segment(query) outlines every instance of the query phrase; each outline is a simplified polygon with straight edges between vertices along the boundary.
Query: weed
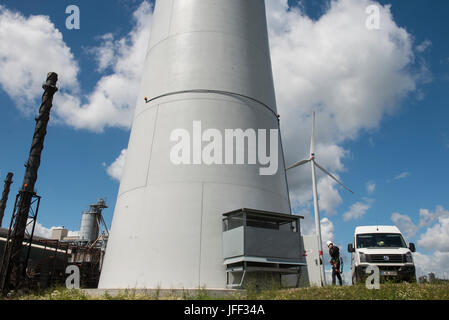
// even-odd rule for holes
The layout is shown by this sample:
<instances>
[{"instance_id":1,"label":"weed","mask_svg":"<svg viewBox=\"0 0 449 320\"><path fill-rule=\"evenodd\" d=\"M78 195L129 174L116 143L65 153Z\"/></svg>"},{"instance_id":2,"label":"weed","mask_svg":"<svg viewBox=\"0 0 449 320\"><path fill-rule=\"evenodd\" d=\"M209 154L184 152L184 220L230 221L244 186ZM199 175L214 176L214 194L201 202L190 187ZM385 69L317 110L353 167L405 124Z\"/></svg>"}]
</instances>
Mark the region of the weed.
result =
<instances>
[{"instance_id":1,"label":"weed","mask_svg":"<svg viewBox=\"0 0 449 320\"><path fill-rule=\"evenodd\" d=\"M241 300L360 300L449 300L449 283L424 284L410 283L382 283L379 289L367 289L364 284L360 284L351 286L335 286L281 289L278 283L267 278L265 282L260 279L250 279L246 285L246 289L244 294L232 293L226 296L226 299ZM42 292L14 297L11 299L28 300L85 300L89 299L112 300L140 300L169 299L202 300L215 299L208 290L204 288L200 288L194 292L190 292L186 290L181 291L181 295L173 293L172 295L164 297L160 296L160 288L156 289L155 295L140 294L135 290L125 290L114 297L105 291L104 296L94 297L88 296L83 290L69 289L62 287L55 287Z\"/></svg>"}]
</instances>

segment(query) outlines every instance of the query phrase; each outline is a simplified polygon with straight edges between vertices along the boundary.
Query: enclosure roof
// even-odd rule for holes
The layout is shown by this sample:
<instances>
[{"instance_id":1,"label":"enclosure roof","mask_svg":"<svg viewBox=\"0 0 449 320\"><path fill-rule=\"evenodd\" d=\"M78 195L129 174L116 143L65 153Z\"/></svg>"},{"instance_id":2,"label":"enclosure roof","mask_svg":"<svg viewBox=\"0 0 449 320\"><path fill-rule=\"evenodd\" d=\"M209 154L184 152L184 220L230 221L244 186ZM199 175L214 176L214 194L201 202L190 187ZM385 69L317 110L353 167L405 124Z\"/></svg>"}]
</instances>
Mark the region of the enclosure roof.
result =
<instances>
[{"instance_id":1,"label":"enclosure roof","mask_svg":"<svg viewBox=\"0 0 449 320\"><path fill-rule=\"evenodd\" d=\"M242 208L243 209L239 209L228 212L223 214L224 217L231 217L238 214L245 212L250 214L254 214L255 216L260 217L269 218L283 221L287 220L291 221L295 221L300 219L304 219L304 217L302 216L289 214L266 211L258 210L254 209Z\"/></svg>"}]
</instances>

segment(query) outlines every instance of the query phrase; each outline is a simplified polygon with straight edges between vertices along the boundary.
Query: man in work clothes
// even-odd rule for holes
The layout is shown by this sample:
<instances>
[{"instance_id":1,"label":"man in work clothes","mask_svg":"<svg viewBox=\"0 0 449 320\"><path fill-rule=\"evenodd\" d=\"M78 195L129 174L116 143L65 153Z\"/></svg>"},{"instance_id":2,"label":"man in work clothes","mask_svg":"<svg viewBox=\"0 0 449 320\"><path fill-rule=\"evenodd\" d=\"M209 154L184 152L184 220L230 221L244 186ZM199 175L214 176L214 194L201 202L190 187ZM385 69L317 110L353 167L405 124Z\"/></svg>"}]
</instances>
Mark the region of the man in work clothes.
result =
<instances>
[{"instance_id":1,"label":"man in work clothes","mask_svg":"<svg viewBox=\"0 0 449 320\"><path fill-rule=\"evenodd\" d=\"M332 285L336 285L336 277L338 278L340 286L342 286L342 282L340 266L340 259L339 248L332 243L331 241L327 241L327 245L329 249L329 254L331 257L330 263L332 264Z\"/></svg>"}]
</instances>

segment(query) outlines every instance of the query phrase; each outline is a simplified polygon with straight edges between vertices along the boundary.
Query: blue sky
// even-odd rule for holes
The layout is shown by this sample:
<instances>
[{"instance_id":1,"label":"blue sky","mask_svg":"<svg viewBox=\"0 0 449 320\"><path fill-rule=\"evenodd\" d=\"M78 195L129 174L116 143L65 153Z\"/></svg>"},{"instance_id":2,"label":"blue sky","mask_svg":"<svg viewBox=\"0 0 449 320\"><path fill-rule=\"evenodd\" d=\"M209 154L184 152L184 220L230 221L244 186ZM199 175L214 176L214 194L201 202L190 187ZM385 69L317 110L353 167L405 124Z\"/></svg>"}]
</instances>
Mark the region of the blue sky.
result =
<instances>
[{"instance_id":1,"label":"blue sky","mask_svg":"<svg viewBox=\"0 0 449 320\"><path fill-rule=\"evenodd\" d=\"M438 204L448 209L449 203L448 193L449 189L448 181L449 175L447 165L449 158L448 131L449 110L447 106L447 100L449 84L449 44L446 31L449 30L449 22L444 17L449 11L449 4L444 1L431 1L427 2L415 1L380 1L384 4L391 3L395 21L413 35L418 43L428 40L432 43L431 47L422 54L421 58L425 59L432 81L421 87L424 97L420 99L413 95L403 100L397 114L382 121L381 127L376 132L363 134L357 141L348 143L347 147L351 150L351 158L346 161L349 172L342 176L347 184L361 191L358 196L365 191L360 184L360 177L376 181L375 201L370 210L363 220L355 221L351 226L347 225L336 232L337 238L350 239L345 235L351 228L360 223L391 223L391 213L396 212L407 214L414 218L418 216L420 208L427 208L433 211ZM404 179L394 180L403 171L411 174ZM344 203L351 203L352 195L344 194Z\"/></svg>"},{"instance_id":2,"label":"blue sky","mask_svg":"<svg viewBox=\"0 0 449 320\"><path fill-rule=\"evenodd\" d=\"M418 257L422 270L442 272L444 263L449 263L449 246L443 243L449 236L448 162L449 158L449 114L447 94L449 85L449 44L447 40L449 2L442 0L381 1L377 2L365 0L366 4L391 5L392 33L402 29L408 34L404 39L410 46L409 52L402 47L396 48L400 60L410 53L414 55L397 73L414 83L412 87L398 87L396 92L369 108L379 108L379 116L374 120L362 118L365 111L358 111L357 120L342 128L335 122L339 115L334 106L324 98L307 96L309 100L319 104L323 112L317 114L317 140L322 142L322 157L317 149L317 159L354 191L353 195L334 185L323 186L321 196L329 189L329 196L323 200L322 218L327 218L327 234L346 251L346 245L351 241L355 225L396 224L402 229L407 228L407 241L418 243ZM7 0L1 2L0 21L10 19L4 12L14 12L26 20L33 16L49 16L48 21L39 21L39 26L52 26L61 33L62 39L48 45L70 48L71 56L61 49L61 64L56 64L54 56L49 64L72 70L78 69L76 80L61 89L58 95L66 94L80 99L79 105L69 105L53 114L45 143L37 186L38 194L42 196L39 220L43 227L64 226L73 231L79 230L81 211L100 197L105 197L110 207L104 211L106 223L110 224L119 184L108 172L108 167L112 165L127 146L129 135L127 124L119 119L97 121L102 108L85 122L87 115L74 110L83 106L92 107L95 102L88 104L100 81L109 75L120 74L120 60L132 65L126 57L136 47L132 36L140 37L150 19L137 15L135 10L143 12L141 1L43 1ZM300 101L304 95L294 96L299 88L286 88L283 79L287 78L277 48L286 37L281 30L297 27L293 22L285 27L270 16L272 10L296 20L311 18L310 30L333 30L331 22L317 23L338 13L326 0L289 1L290 9L270 3L268 13L278 105L285 134L287 162L307 156L310 127L310 111L317 106L309 105L290 106L290 96ZM40 89L30 98L24 98L7 85L28 89L26 76L13 83L9 76L0 78L0 174L2 181L9 170L15 174L3 226L8 226L14 198L22 181L34 126L33 117L39 107ZM313 212L311 204L310 169L306 168L289 175L294 211L301 214ZM71 4L79 5L81 15L81 30L66 30L66 7ZM41 43L35 47L24 47L15 53L34 58L33 64L45 63L46 57L39 54ZM281 115L291 113L302 123L301 139L291 133L293 125ZM365 87L365 102L384 94L389 87ZM122 104L117 100L110 103L131 115L136 100ZM349 19L356 5L353 0L339 0ZM356 203L362 204L359 218L343 219ZM304 58L300 50L291 57L292 65ZM397 75L379 66L378 74L385 73L386 78ZM31 76L43 82L46 74L33 71ZM429 240L431 232L440 231L435 244ZM100 59L110 57L103 68L99 68ZM2 41L0 52L12 46ZM119 62L104 52L119 56ZM370 193L367 189L368 183L375 186ZM5 73L5 65L0 63L0 72ZM296 108L304 108L303 112L293 113ZM397 220L392 221L393 213L398 213ZM126 80L138 82L138 76ZM431 217L424 223L426 211ZM441 265L431 267L433 260ZM63 73L67 70L46 70ZM314 46L312 38L306 45ZM360 46L363 50L364 40L360 39ZM139 68L133 65L136 75ZM125 41L121 48L119 40ZM15 41L12 37L4 39Z\"/></svg>"}]
</instances>

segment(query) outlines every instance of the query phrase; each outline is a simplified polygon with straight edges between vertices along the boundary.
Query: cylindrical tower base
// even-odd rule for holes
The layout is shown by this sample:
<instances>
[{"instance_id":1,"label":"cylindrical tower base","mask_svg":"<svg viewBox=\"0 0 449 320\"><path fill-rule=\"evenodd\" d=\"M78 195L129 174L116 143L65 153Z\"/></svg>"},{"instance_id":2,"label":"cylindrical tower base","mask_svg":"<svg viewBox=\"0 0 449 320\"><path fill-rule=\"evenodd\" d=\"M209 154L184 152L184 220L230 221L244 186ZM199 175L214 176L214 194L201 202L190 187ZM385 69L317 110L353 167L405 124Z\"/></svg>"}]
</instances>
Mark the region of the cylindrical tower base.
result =
<instances>
[{"instance_id":1,"label":"cylindrical tower base","mask_svg":"<svg viewBox=\"0 0 449 320\"><path fill-rule=\"evenodd\" d=\"M260 175L261 164L250 164L248 152L258 152L250 149L245 142L245 164L238 164L235 156L238 151L234 146L234 164L226 164L225 130L266 130L266 139L270 142L270 129L279 130L274 93L266 24L265 5L263 0L164 0L156 2L151 35L140 94L129 143L126 163L122 178L100 281L98 288L226 288L226 276L222 250L222 214L235 209L244 208L290 213L282 149L278 138L273 145L267 142L267 154L275 151L276 169L272 175ZM196 159L198 124L200 128L200 140L205 130L213 129L222 135L222 164L205 164L202 159ZM188 132L191 164L174 164L170 156L176 143L171 140L172 134L178 129ZM202 150L209 144L204 141L198 144ZM149 103L144 102L144 97L148 97Z\"/></svg>"}]
</instances>

